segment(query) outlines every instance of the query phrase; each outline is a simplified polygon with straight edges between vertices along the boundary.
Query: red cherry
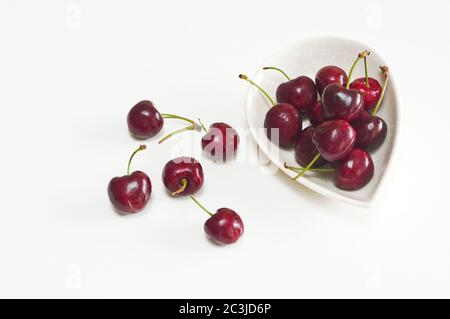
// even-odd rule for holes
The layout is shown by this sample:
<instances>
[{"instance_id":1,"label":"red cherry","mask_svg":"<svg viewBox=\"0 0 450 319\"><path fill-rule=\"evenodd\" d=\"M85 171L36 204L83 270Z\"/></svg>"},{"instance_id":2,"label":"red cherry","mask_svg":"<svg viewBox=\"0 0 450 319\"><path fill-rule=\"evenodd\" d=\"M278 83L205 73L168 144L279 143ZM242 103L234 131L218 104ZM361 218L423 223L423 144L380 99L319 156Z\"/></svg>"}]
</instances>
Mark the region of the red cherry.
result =
<instances>
[{"instance_id":1,"label":"red cherry","mask_svg":"<svg viewBox=\"0 0 450 319\"><path fill-rule=\"evenodd\" d=\"M211 213L192 196L191 197L198 206L204 210L207 214L211 216L204 224L204 230L208 237L216 243L220 245L225 245L235 243L242 235L244 231L244 225L242 220L238 214L234 211L228 208L221 208L217 210L215 214Z\"/></svg>"},{"instance_id":2,"label":"red cherry","mask_svg":"<svg viewBox=\"0 0 450 319\"><path fill-rule=\"evenodd\" d=\"M347 155L354 146L356 139L356 132L350 124L349 122L342 120L333 120L324 122L315 129L313 136L313 141L319 152L321 157L328 161L335 161L341 159Z\"/></svg>"},{"instance_id":3,"label":"red cherry","mask_svg":"<svg viewBox=\"0 0 450 319\"><path fill-rule=\"evenodd\" d=\"M310 126L302 131L295 145L295 156L296 160L301 166L306 167L314 158L318 154L318 150L313 142L314 127ZM311 167L314 168L324 166L327 162L321 158L315 162Z\"/></svg>"},{"instance_id":4,"label":"red cherry","mask_svg":"<svg viewBox=\"0 0 450 319\"><path fill-rule=\"evenodd\" d=\"M164 123L164 119L159 112L155 107L151 101L144 100L138 103L132 107L128 114L127 118L127 122L130 133L135 137L140 139L144 139L152 137L156 135L162 128Z\"/></svg>"},{"instance_id":5,"label":"red cherry","mask_svg":"<svg viewBox=\"0 0 450 319\"><path fill-rule=\"evenodd\" d=\"M366 84L366 78L360 78L356 79L350 84L350 88L356 90L362 94L364 102L364 108L367 110L371 110L376 104L381 94L382 88L378 81L374 78L368 77L368 87Z\"/></svg>"},{"instance_id":6,"label":"red cherry","mask_svg":"<svg viewBox=\"0 0 450 319\"><path fill-rule=\"evenodd\" d=\"M203 170L201 164L193 158L189 157L179 157L168 162L164 167L162 175L163 182L168 192L169 192L174 196L182 196L194 194L202 187L204 180Z\"/></svg>"},{"instance_id":7,"label":"red cherry","mask_svg":"<svg viewBox=\"0 0 450 319\"><path fill-rule=\"evenodd\" d=\"M136 171L130 174L130 166L132 159L137 152L146 148L146 145L141 145L138 149L134 151L129 160L127 175L113 178L108 185L108 193L110 201L119 213L126 214L136 213L142 210L149 201L152 189L152 185L148 176L144 173L140 171Z\"/></svg>"},{"instance_id":8,"label":"red cherry","mask_svg":"<svg viewBox=\"0 0 450 319\"><path fill-rule=\"evenodd\" d=\"M374 172L374 167L372 159L369 153L361 149L355 148L346 155L346 157L337 163L335 173L335 184L338 188L346 190L356 190L361 188L369 182L373 176Z\"/></svg>"},{"instance_id":9,"label":"red cherry","mask_svg":"<svg viewBox=\"0 0 450 319\"><path fill-rule=\"evenodd\" d=\"M339 67L330 65L331 66L326 66L320 69L317 73L315 79L316 86L319 94L322 95L323 91L324 91L325 87L332 83L335 83L344 86L347 81L347 75L345 71Z\"/></svg>"},{"instance_id":10,"label":"red cherry","mask_svg":"<svg viewBox=\"0 0 450 319\"><path fill-rule=\"evenodd\" d=\"M309 119L312 125L315 127L319 125L325 121L326 119L325 113L323 109L322 103L321 101L317 101L313 106L310 111L309 115Z\"/></svg>"},{"instance_id":11,"label":"red cherry","mask_svg":"<svg viewBox=\"0 0 450 319\"><path fill-rule=\"evenodd\" d=\"M203 151L207 156L218 162L225 162L235 157L236 153L239 143L239 136L235 129L229 125L225 123L213 123L207 132L202 138L201 142Z\"/></svg>"}]
</instances>

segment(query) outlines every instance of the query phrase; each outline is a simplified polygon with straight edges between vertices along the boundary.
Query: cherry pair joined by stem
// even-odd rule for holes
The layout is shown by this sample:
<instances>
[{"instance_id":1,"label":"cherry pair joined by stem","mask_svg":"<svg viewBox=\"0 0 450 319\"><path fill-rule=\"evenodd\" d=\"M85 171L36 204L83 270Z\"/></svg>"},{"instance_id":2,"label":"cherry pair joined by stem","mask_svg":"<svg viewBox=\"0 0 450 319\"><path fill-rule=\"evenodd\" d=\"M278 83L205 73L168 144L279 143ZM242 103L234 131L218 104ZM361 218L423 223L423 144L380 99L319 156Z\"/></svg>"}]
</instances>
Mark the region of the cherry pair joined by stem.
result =
<instances>
[{"instance_id":1,"label":"cherry pair joined by stem","mask_svg":"<svg viewBox=\"0 0 450 319\"><path fill-rule=\"evenodd\" d=\"M279 85L276 91L276 98L278 103L285 103L289 104L293 106L302 114L308 114L310 110L313 105L317 100L317 91L316 86L313 80L306 76L301 76L291 79L284 71L279 68L275 67L264 67L263 70L275 70L281 73L286 77L288 81L283 83Z\"/></svg>"},{"instance_id":2,"label":"cherry pair joined by stem","mask_svg":"<svg viewBox=\"0 0 450 319\"><path fill-rule=\"evenodd\" d=\"M364 51L359 53L357 58L353 64L349 73L346 86L345 87L338 83L332 83L325 87L322 96L323 109L327 119L341 119L349 122L357 118L359 114L364 108L364 102L363 95L357 90L350 89L350 82L354 69L358 62L369 54L369 51Z\"/></svg>"},{"instance_id":3,"label":"cherry pair joined by stem","mask_svg":"<svg viewBox=\"0 0 450 319\"><path fill-rule=\"evenodd\" d=\"M163 113L159 112L151 101L144 100L132 107L127 116L127 122L130 133L135 137L139 139L145 139L153 137L160 132L164 124L164 118L169 119L179 119L190 123L190 125L184 128L175 131L162 138L159 142L160 143L174 135L189 130L199 130L202 128L197 123L190 119L173 114Z\"/></svg>"},{"instance_id":4,"label":"cherry pair joined by stem","mask_svg":"<svg viewBox=\"0 0 450 319\"><path fill-rule=\"evenodd\" d=\"M288 148L294 145L302 129L302 118L300 113L293 105L286 103L275 103L273 99L261 87L251 80L245 75L242 74L238 77L248 82L258 88L261 92L270 102L272 106L266 114L264 123L264 127L266 130L266 134L271 141L281 147Z\"/></svg>"},{"instance_id":5,"label":"cherry pair joined by stem","mask_svg":"<svg viewBox=\"0 0 450 319\"><path fill-rule=\"evenodd\" d=\"M149 201L152 189L152 185L149 177L143 171L135 171L130 174L130 168L131 162L135 154L140 151L146 149L146 145L141 145L138 149L133 152L128 163L127 175L111 179L108 185L108 193L110 201L119 213L128 214L136 213L142 210Z\"/></svg>"},{"instance_id":6,"label":"cherry pair joined by stem","mask_svg":"<svg viewBox=\"0 0 450 319\"><path fill-rule=\"evenodd\" d=\"M191 157L179 157L170 161L164 166L162 174L163 182L168 192L175 196L184 196L196 193L202 186L204 181L204 177L202 165L198 161Z\"/></svg>"},{"instance_id":7,"label":"cherry pair joined by stem","mask_svg":"<svg viewBox=\"0 0 450 319\"><path fill-rule=\"evenodd\" d=\"M191 196L192 200L204 211L210 216L207 220L204 225L204 230L208 237L216 243L220 245L225 245L235 243L242 235L244 231L244 226L243 222L241 218L234 210L227 208L220 208L213 214L202 205L197 200L194 196Z\"/></svg>"}]
</instances>

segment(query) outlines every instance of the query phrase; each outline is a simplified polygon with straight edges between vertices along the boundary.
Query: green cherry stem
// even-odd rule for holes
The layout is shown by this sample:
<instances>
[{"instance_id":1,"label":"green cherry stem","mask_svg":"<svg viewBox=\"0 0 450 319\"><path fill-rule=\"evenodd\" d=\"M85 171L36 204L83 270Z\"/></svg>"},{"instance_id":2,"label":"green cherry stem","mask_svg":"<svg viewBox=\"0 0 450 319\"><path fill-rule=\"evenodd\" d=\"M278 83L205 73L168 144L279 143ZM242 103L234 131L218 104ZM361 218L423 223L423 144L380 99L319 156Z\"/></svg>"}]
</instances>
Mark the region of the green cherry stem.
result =
<instances>
[{"instance_id":1,"label":"green cherry stem","mask_svg":"<svg viewBox=\"0 0 450 319\"><path fill-rule=\"evenodd\" d=\"M207 132L207 130L200 118L198 118L198 120L200 124L202 129L206 132Z\"/></svg>"},{"instance_id":2,"label":"green cherry stem","mask_svg":"<svg viewBox=\"0 0 450 319\"><path fill-rule=\"evenodd\" d=\"M172 114L166 113L161 113L161 115L163 118L172 119L178 119L183 120L189 123L193 124L194 122L193 120L180 116Z\"/></svg>"},{"instance_id":3,"label":"green cherry stem","mask_svg":"<svg viewBox=\"0 0 450 319\"><path fill-rule=\"evenodd\" d=\"M374 109L371 114L372 115L376 115L377 112L379 108L384 97L387 86L389 79L389 68L386 66L381 66L380 68L382 71L385 78L384 84L383 85L381 94Z\"/></svg>"},{"instance_id":4,"label":"green cherry stem","mask_svg":"<svg viewBox=\"0 0 450 319\"><path fill-rule=\"evenodd\" d=\"M269 100L273 107L274 105L275 107L275 103L274 101L267 92L263 89L257 84L250 79L249 79L247 75L241 74L240 73L239 78L244 80L248 82L258 88L263 95Z\"/></svg>"},{"instance_id":5,"label":"green cherry stem","mask_svg":"<svg viewBox=\"0 0 450 319\"><path fill-rule=\"evenodd\" d=\"M195 129L195 124L188 126L174 131L163 137L158 143L160 144L171 137L182 132L187 131L191 131Z\"/></svg>"},{"instance_id":6,"label":"green cherry stem","mask_svg":"<svg viewBox=\"0 0 450 319\"><path fill-rule=\"evenodd\" d=\"M287 165L286 161L284 164L284 166L285 168L298 173L302 170L306 168L303 167L295 167ZM321 169L319 168L317 169L309 169L309 171L318 172L332 172L335 170L331 168L325 168Z\"/></svg>"},{"instance_id":7,"label":"green cherry stem","mask_svg":"<svg viewBox=\"0 0 450 319\"><path fill-rule=\"evenodd\" d=\"M347 80L346 89L349 89L351 82L351 80L355 66L357 65L360 60L370 55L370 51L369 51L366 50L360 53L359 53L357 58L354 62L349 72L349 74Z\"/></svg>"},{"instance_id":8,"label":"green cherry stem","mask_svg":"<svg viewBox=\"0 0 450 319\"><path fill-rule=\"evenodd\" d=\"M194 196L190 196L193 201L204 211L209 215L212 216L215 215L208 210L201 204L200 204Z\"/></svg>"},{"instance_id":9,"label":"green cherry stem","mask_svg":"<svg viewBox=\"0 0 450 319\"><path fill-rule=\"evenodd\" d=\"M296 175L291 179L296 180L301 177L308 171L309 171L313 164L320 158L320 154L317 154L314 158L306 167L302 169L303 170Z\"/></svg>"},{"instance_id":10,"label":"green cherry stem","mask_svg":"<svg viewBox=\"0 0 450 319\"><path fill-rule=\"evenodd\" d=\"M158 143L160 144L172 136L185 131L195 130L200 131L201 129L201 125L190 119L180 116L172 114L165 113L161 113L161 117L168 119L179 119L187 122L192 124L188 126L177 130L167 135L161 139Z\"/></svg>"},{"instance_id":11,"label":"green cherry stem","mask_svg":"<svg viewBox=\"0 0 450 319\"><path fill-rule=\"evenodd\" d=\"M132 160L136 153L137 153L142 150L145 150L146 149L146 145L140 145L131 155L128 162L127 171L127 175L130 175L130 168Z\"/></svg>"},{"instance_id":12,"label":"green cherry stem","mask_svg":"<svg viewBox=\"0 0 450 319\"><path fill-rule=\"evenodd\" d=\"M367 88L371 87L369 85L368 68L367 57L364 57L364 61L365 75L365 84Z\"/></svg>"},{"instance_id":13,"label":"green cherry stem","mask_svg":"<svg viewBox=\"0 0 450 319\"><path fill-rule=\"evenodd\" d=\"M287 80L291 80L291 79L282 69L275 67L269 66L271 67L263 67L263 70L275 70L279 72L284 75L287 79Z\"/></svg>"},{"instance_id":14,"label":"green cherry stem","mask_svg":"<svg viewBox=\"0 0 450 319\"><path fill-rule=\"evenodd\" d=\"M174 192L172 192L173 197L174 196L179 194L185 191L185 190L187 186L187 179L183 178L181 181L182 185L179 189Z\"/></svg>"}]
</instances>

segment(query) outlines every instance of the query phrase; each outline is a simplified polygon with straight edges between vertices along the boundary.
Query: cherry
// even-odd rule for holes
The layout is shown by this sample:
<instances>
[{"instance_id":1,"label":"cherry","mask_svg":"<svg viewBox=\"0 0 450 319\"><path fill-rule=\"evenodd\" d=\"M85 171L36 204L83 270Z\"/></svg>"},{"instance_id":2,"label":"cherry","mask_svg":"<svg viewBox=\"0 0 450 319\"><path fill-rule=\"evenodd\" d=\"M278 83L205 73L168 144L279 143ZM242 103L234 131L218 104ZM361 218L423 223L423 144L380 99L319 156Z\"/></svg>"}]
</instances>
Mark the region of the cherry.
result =
<instances>
[{"instance_id":1,"label":"cherry","mask_svg":"<svg viewBox=\"0 0 450 319\"><path fill-rule=\"evenodd\" d=\"M213 123L209 128L209 130L207 130L203 127L206 133L202 138L201 142L202 148L204 153L215 161L220 162L224 162L235 157L236 153L239 143L239 136L235 129L229 125L225 123L220 122L218 123Z\"/></svg>"},{"instance_id":2,"label":"cherry","mask_svg":"<svg viewBox=\"0 0 450 319\"><path fill-rule=\"evenodd\" d=\"M130 133L135 137L139 139L145 139L150 138L159 133L163 126L164 122L164 118L171 119L178 119L189 122L190 126L178 130L164 137L159 143L160 143L172 136L183 131L192 130L201 130L200 126L192 120L172 114L164 113L159 113L159 112L151 101L143 100L132 107L127 116L127 122Z\"/></svg>"},{"instance_id":3,"label":"cherry","mask_svg":"<svg viewBox=\"0 0 450 319\"><path fill-rule=\"evenodd\" d=\"M350 124L349 122L342 120L332 120L324 122L315 129L313 136L313 141L319 152L321 157L328 161L335 161L345 157L354 146L356 139L356 132Z\"/></svg>"},{"instance_id":4,"label":"cherry","mask_svg":"<svg viewBox=\"0 0 450 319\"><path fill-rule=\"evenodd\" d=\"M140 145L139 148L134 151L131 156L128 163L127 175L119 177L115 177L108 183L108 193L110 201L117 211L123 214L127 214L136 213L142 210L148 202L150 198L152 187L150 179L144 172L136 171L130 174L130 168L131 162L135 154L140 151L146 149L146 145Z\"/></svg>"},{"instance_id":5,"label":"cherry","mask_svg":"<svg viewBox=\"0 0 450 319\"><path fill-rule=\"evenodd\" d=\"M367 149L374 149L383 143L387 135L387 125L385 121L381 118L375 115L378 110L385 93L388 81L388 68L385 66L380 68L381 69L385 78L385 81L383 87L382 92L371 115L366 111L361 112L359 116L352 124L356 132L356 136L357 136L355 145L360 148Z\"/></svg>"},{"instance_id":6,"label":"cherry","mask_svg":"<svg viewBox=\"0 0 450 319\"><path fill-rule=\"evenodd\" d=\"M204 180L203 170L201 164L193 158L189 157L180 157L169 161L165 166L162 175L163 182L167 190L174 196L182 196L194 194L196 192L202 187Z\"/></svg>"},{"instance_id":7,"label":"cherry","mask_svg":"<svg viewBox=\"0 0 450 319\"><path fill-rule=\"evenodd\" d=\"M313 138L313 142L317 148L319 154L316 155L303 170L298 173L293 179L297 179L305 174L321 157L330 162L338 160L346 156L354 146L356 138L356 133L348 121L341 120L332 120L324 122L314 129Z\"/></svg>"},{"instance_id":8,"label":"cherry","mask_svg":"<svg viewBox=\"0 0 450 319\"><path fill-rule=\"evenodd\" d=\"M350 85L350 88L358 90L363 96L364 104L364 108L367 110L371 110L376 104L381 94L382 88L380 84L377 80L373 78L368 76L367 57L364 57L365 77L355 79Z\"/></svg>"},{"instance_id":9,"label":"cherry","mask_svg":"<svg viewBox=\"0 0 450 319\"><path fill-rule=\"evenodd\" d=\"M339 67L330 65L331 66L326 66L320 69L317 73L315 79L316 86L319 94L322 95L323 91L324 91L325 87L332 83L336 83L344 86L347 81L347 75L345 71Z\"/></svg>"},{"instance_id":10,"label":"cherry","mask_svg":"<svg viewBox=\"0 0 450 319\"><path fill-rule=\"evenodd\" d=\"M351 78L356 64L363 58L369 54L368 50L359 53L357 58L353 64L349 73L346 87L336 83L329 84L323 91L322 98L323 107L325 114L328 119L342 119L348 121L354 120L364 108L364 102L362 94L358 90L349 89Z\"/></svg>"},{"instance_id":11,"label":"cherry","mask_svg":"<svg viewBox=\"0 0 450 319\"><path fill-rule=\"evenodd\" d=\"M164 119L156 108L151 101L145 100L141 101L131 108L128 114L127 118L127 122L130 133L135 137L140 139L144 139L152 137L156 135L162 128L164 123Z\"/></svg>"},{"instance_id":12,"label":"cherry","mask_svg":"<svg viewBox=\"0 0 450 319\"><path fill-rule=\"evenodd\" d=\"M306 76L300 76L292 80L285 72L278 68L274 67L265 67L262 69L266 70L270 69L279 71L281 73L286 77L288 81L283 83L279 85L276 91L276 98L279 103L286 103L290 104L303 114L308 114L310 109L317 100L317 91L316 86L313 80Z\"/></svg>"},{"instance_id":13,"label":"cherry","mask_svg":"<svg viewBox=\"0 0 450 319\"><path fill-rule=\"evenodd\" d=\"M313 126L317 126L324 122L326 119L322 104L322 102L320 101L316 101L316 102L312 107L310 110L309 115L309 119L311 123Z\"/></svg>"},{"instance_id":14,"label":"cherry","mask_svg":"<svg viewBox=\"0 0 450 319\"><path fill-rule=\"evenodd\" d=\"M374 165L370 154L364 150L357 148L352 149L346 157L337 163L335 173L335 184L338 188L346 190L356 190L366 185L371 179L374 173Z\"/></svg>"},{"instance_id":15,"label":"cherry","mask_svg":"<svg viewBox=\"0 0 450 319\"><path fill-rule=\"evenodd\" d=\"M295 157L297 162L304 167L308 165L314 158L318 153L317 149L313 141L313 134L315 129L311 125L301 132L295 145ZM312 168L324 166L327 162L324 159L320 158L311 166Z\"/></svg>"},{"instance_id":16,"label":"cherry","mask_svg":"<svg viewBox=\"0 0 450 319\"><path fill-rule=\"evenodd\" d=\"M290 104L282 103L275 104L272 98L258 85L251 80L245 75L240 74L239 78L243 79L255 86L263 93L270 102L272 106L266 114L264 124L268 138L274 143L284 148L292 147L295 143L302 129L302 119L299 111L295 107Z\"/></svg>"},{"instance_id":17,"label":"cherry","mask_svg":"<svg viewBox=\"0 0 450 319\"><path fill-rule=\"evenodd\" d=\"M239 215L234 211L228 208L221 208L217 210L215 214L212 213L208 210L195 199L195 197L191 196L192 200L203 210L211 217L205 222L204 227L205 233L216 243L220 245L225 245L235 243L242 235L244 231L244 225Z\"/></svg>"}]
</instances>

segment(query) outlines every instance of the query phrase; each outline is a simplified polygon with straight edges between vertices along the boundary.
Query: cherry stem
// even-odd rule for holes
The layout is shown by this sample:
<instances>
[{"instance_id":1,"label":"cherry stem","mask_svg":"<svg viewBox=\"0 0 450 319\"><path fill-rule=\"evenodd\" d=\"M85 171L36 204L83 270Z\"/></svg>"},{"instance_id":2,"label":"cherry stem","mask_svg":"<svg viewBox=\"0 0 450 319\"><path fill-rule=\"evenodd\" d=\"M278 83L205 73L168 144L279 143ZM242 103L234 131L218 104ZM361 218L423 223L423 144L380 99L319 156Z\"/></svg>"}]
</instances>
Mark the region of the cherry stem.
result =
<instances>
[{"instance_id":1,"label":"cherry stem","mask_svg":"<svg viewBox=\"0 0 450 319\"><path fill-rule=\"evenodd\" d=\"M285 168L298 173L301 169L302 170L306 168L299 166L301 167L295 167L287 165L287 164L285 161L284 166ZM322 172L332 172L335 170L331 168L325 168L321 169L319 168L317 169L309 169L309 171Z\"/></svg>"},{"instance_id":2,"label":"cherry stem","mask_svg":"<svg viewBox=\"0 0 450 319\"><path fill-rule=\"evenodd\" d=\"M173 196L177 195L185 191L185 190L187 186L187 179L183 178L181 181L182 185L177 191L173 192L172 193Z\"/></svg>"},{"instance_id":3,"label":"cherry stem","mask_svg":"<svg viewBox=\"0 0 450 319\"><path fill-rule=\"evenodd\" d=\"M304 175L320 157L320 154L317 154L314 158L306 167L302 169L303 170L296 175L291 179L296 180Z\"/></svg>"},{"instance_id":4,"label":"cherry stem","mask_svg":"<svg viewBox=\"0 0 450 319\"><path fill-rule=\"evenodd\" d=\"M207 130L203 123L202 122L200 118L198 118L198 120L202 128L206 133L207 131Z\"/></svg>"},{"instance_id":5,"label":"cherry stem","mask_svg":"<svg viewBox=\"0 0 450 319\"><path fill-rule=\"evenodd\" d=\"M349 89L351 82L351 80L355 66L357 65L360 60L370 55L370 51L365 50L365 51L362 52L358 54L358 56L354 62L350 70L347 80L346 89Z\"/></svg>"},{"instance_id":6,"label":"cherry stem","mask_svg":"<svg viewBox=\"0 0 450 319\"><path fill-rule=\"evenodd\" d=\"M367 57L364 57L364 61L365 73L365 84L367 88L371 87L369 85L368 72L368 68Z\"/></svg>"},{"instance_id":7,"label":"cherry stem","mask_svg":"<svg viewBox=\"0 0 450 319\"><path fill-rule=\"evenodd\" d=\"M382 71L385 78L384 84L383 85L381 94L374 109L371 114L372 115L376 115L377 112L379 108L384 97L387 86L389 79L389 68L386 66L381 66L380 68Z\"/></svg>"},{"instance_id":8,"label":"cherry stem","mask_svg":"<svg viewBox=\"0 0 450 319\"><path fill-rule=\"evenodd\" d=\"M176 130L171 133L170 133L162 138L158 143L160 144L171 137L179 133L186 131L194 130L195 128L195 124L192 124L192 125Z\"/></svg>"},{"instance_id":9,"label":"cherry stem","mask_svg":"<svg viewBox=\"0 0 450 319\"><path fill-rule=\"evenodd\" d=\"M261 93L263 93L265 97L269 100L273 107L274 105L275 107L275 103L274 101L267 92L263 89L257 84L250 79L249 79L247 75L241 74L240 73L239 78L244 80L248 82L253 85L259 89Z\"/></svg>"},{"instance_id":10,"label":"cherry stem","mask_svg":"<svg viewBox=\"0 0 450 319\"><path fill-rule=\"evenodd\" d=\"M201 204L198 202L194 196L190 196L193 201L204 211L209 215L212 216L215 215L208 210Z\"/></svg>"},{"instance_id":11,"label":"cherry stem","mask_svg":"<svg viewBox=\"0 0 450 319\"><path fill-rule=\"evenodd\" d=\"M291 79L282 69L275 67L263 67L263 70L275 70L279 72L284 75L287 79L287 80L291 80Z\"/></svg>"},{"instance_id":12,"label":"cherry stem","mask_svg":"<svg viewBox=\"0 0 450 319\"><path fill-rule=\"evenodd\" d=\"M136 153L137 153L142 150L145 150L146 149L146 145L140 145L131 155L128 162L127 171L127 175L130 175L130 168L132 160Z\"/></svg>"},{"instance_id":13,"label":"cherry stem","mask_svg":"<svg viewBox=\"0 0 450 319\"><path fill-rule=\"evenodd\" d=\"M163 118L170 119L178 119L183 120L192 124L194 123L194 121L190 119L180 116L172 114L166 113L161 113L161 115Z\"/></svg>"}]
</instances>

